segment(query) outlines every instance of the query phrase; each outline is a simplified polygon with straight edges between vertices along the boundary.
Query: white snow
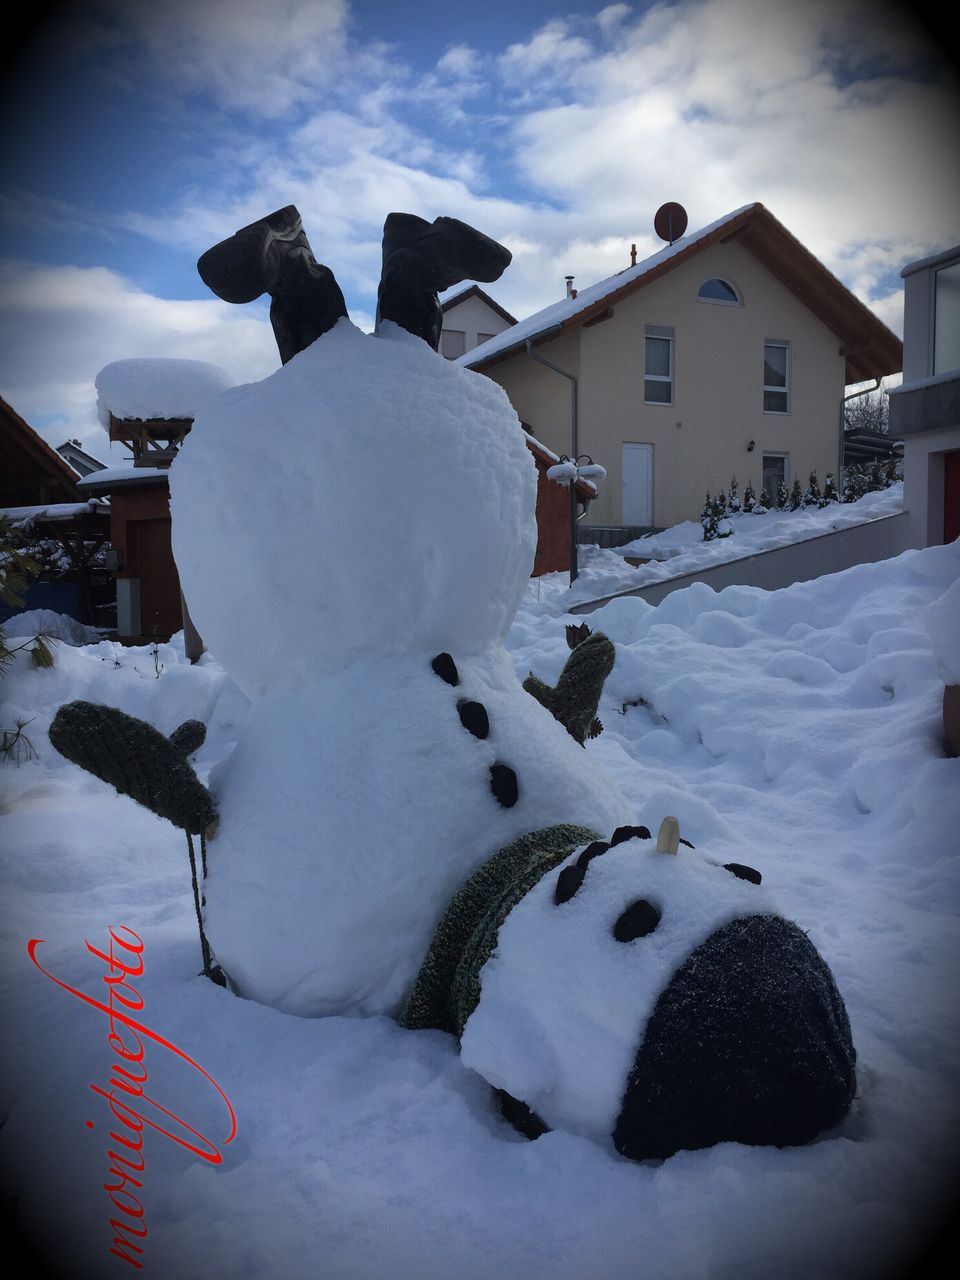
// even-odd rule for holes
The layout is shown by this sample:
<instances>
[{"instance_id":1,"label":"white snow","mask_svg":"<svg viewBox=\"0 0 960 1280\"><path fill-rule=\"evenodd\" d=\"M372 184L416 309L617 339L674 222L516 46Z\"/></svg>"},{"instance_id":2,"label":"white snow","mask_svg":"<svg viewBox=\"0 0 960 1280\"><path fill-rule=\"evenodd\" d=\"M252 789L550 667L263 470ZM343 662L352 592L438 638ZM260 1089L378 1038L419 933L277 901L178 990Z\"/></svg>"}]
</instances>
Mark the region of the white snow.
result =
<instances>
[{"instance_id":1,"label":"white snow","mask_svg":"<svg viewBox=\"0 0 960 1280\"><path fill-rule=\"evenodd\" d=\"M345 321L260 384L229 391L199 421L171 467L174 550L192 617L209 650L255 702L238 750L211 782L222 812L220 830L210 850L207 914L209 937L220 962L244 994L295 1014L394 1013L411 986L439 915L463 880L496 849L528 831L567 820L610 829L628 817L629 807L549 714L521 689L502 643L528 580L535 547L535 466L505 392L487 378L455 367L393 324L372 337ZM487 710L492 732L482 742L463 730L457 700L479 700ZM499 762L516 771L518 803L503 809L490 790L490 768ZM433 672L430 661L441 652L454 655L461 681L455 690Z\"/></svg>"},{"instance_id":2,"label":"white snow","mask_svg":"<svg viewBox=\"0 0 960 1280\"><path fill-rule=\"evenodd\" d=\"M226 371L211 363L186 359L140 357L115 361L102 368L96 378L98 419L108 431L111 413L115 418L140 420L194 418L209 401L233 384L233 380Z\"/></svg>"},{"instance_id":3,"label":"white snow","mask_svg":"<svg viewBox=\"0 0 960 1280\"><path fill-rule=\"evenodd\" d=\"M381 335L366 335L346 320L264 381L229 391L198 420L170 469L174 550L192 617L213 652L248 693L295 687L374 653L476 653L504 638L526 584L535 546L535 467L505 393L488 379L440 360L426 344L389 323ZM293 642L280 662L275 654L275 619ZM246 607L238 611L236 593L246 585L252 593Z\"/></svg>"},{"instance_id":4,"label":"white snow","mask_svg":"<svg viewBox=\"0 0 960 1280\"><path fill-rule=\"evenodd\" d=\"M569 901L558 906L553 900L558 872L549 873L515 908L499 930L496 952L481 970L481 1000L465 1026L462 1041L462 1060L494 1085L522 1099L551 1127L582 1134L609 1146L640 1035L670 979L701 942L733 919L759 914L777 914L777 905L764 888L740 879L682 845L676 857L656 852L656 838L646 841L635 839L614 847L589 866L583 885ZM614 938L611 927L624 910L641 897L663 913L655 932L625 945ZM648 814L655 837L659 821Z\"/></svg>"},{"instance_id":5,"label":"white snow","mask_svg":"<svg viewBox=\"0 0 960 1280\"><path fill-rule=\"evenodd\" d=\"M924 617L938 663L939 673L946 684L960 684L960 579L925 610Z\"/></svg>"},{"instance_id":6,"label":"white snow","mask_svg":"<svg viewBox=\"0 0 960 1280\"><path fill-rule=\"evenodd\" d=\"M14 507L0 508L0 516L6 516L16 526L30 527L37 520L53 522L67 520L97 512L109 513L109 507L99 499L91 499L81 503L61 503Z\"/></svg>"},{"instance_id":7,"label":"white snow","mask_svg":"<svg viewBox=\"0 0 960 1280\"><path fill-rule=\"evenodd\" d=\"M551 597L554 610L561 613L574 605L624 592L802 541L901 512L903 501L903 483L898 481L882 491L872 492L851 503L832 503L823 508L807 507L794 512L772 509L763 514L738 514L727 517L723 523L732 529L730 536L703 542L703 528L699 521L685 521L653 535L646 535L620 547L607 549L589 545L578 546L579 577L571 587L568 572L545 575L528 585L528 593L534 593L541 599ZM625 557L649 561L636 566L627 563Z\"/></svg>"},{"instance_id":8,"label":"white snow","mask_svg":"<svg viewBox=\"0 0 960 1280\"><path fill-rule=\"evenodd\" d=\"M518 683L529 671L554 684L568 653L558 584L526 584L534 549L535 464L504 392L391 325L369 337L344 321L268 379L209 401L171 469L174 545L189 606L210 651L192 667L182 645L57 647L54 669L36 669L18 652L0 685L0 728L22 724L39 757L0 771L4 1043L2 1154L6 1194L28 1235L73 1275L105 1275L116 1213L142 1204L146 1268L178 1280L293 1280L308 1272L339 1280L624 1280L661 1278L871 1280L924 1234L956 1171L960 762L944 756L940 705L955 627L960 545L930 549L774 592L693 585L655 607L625 596L590 615L618 648L599 711L606 730L582 750ZM639 1165L617 1158L606 1135L633 1042L669 968L717 924L753 910L766 893L823 954L847 1003L859 1056L859 1097L843 1125L806 1147L778 1151L728 1144ZM446 1034L402 1031L393 1020L448 898L481 861L517 835L557 821L578 821L608 835L622 821L656 826L669 813L698 848L671 859L634 845L605 853L610 871L561 908L544 909L553 876L515 909L483 974L484 996L461 1055ZM58 706L78 698L115 705L168 733L189 717L209 726L194 763L221 807L205 888L208 936L243 998L203 980L183 835L56 754L46 735ZM558 1128L529 1144L500 1119L490 1086L469 1064L526 1091ZM642 893L678 910L656 935L606 951L611 912ZM143 967L122 986L102 966L112 936L143 941ZM495 761L516 769L519 800L502 808L487 785ZM459 698L483 703L490 735L469 734L457 715ZM744 862L764 874L763 892L708 863ZM109 993L125 995L138 1026L100 1016ZM454 654L460 680L454 688L430 669L438 651ZM120 1129L143 1155L142 1166L116 1165ZM587 559L584 588L599 596L600 560ZM673 567L688 554L665 538L661 549Z\"/></svg>"},{"instance_id":9,"label":"white snow","mask_svg":"<svg viewBox=\"0 0 960 1280\"><path fill-rule=\"evenodd\" d=\"M83 624L68 615L47 609L35 609L14 614L0 623L6 639L36 636L41 631L46 637L51 637L73 646L81 646L99 643L102 635L97 628Z\"/></svg>"},{"instance_id":10,"label":"white snow","mask_svg":"<svg viewBox=\"0 0 960 1280\"><path fill-rule=\"evenodd\" d=\"M106 1148L114 1118L89 1087L110 1078L106 1020L39 974L25 955L28 938L45 938L37 958L59 979L97 996L103 967L83 946L104 947L109 926L134 928L143 940L145 1021L196 1058L226 1091L238 1118L237 1138L224 1145L229 1120L217 1095L152 1042L145 1049L153 1095L221 1145L223 1165L208 1165L152 1129L144 1133L147 1269L184 1280L295 1280L311 1269L331 1280L496 1280L668 1280L865 1280L911 1273L909 1261L956 1184L958 1017L960 762L943 756L939 711L942 685L925 615L960 579L960 545L917 552L776 592L699 586L675 593L655 609L632 597L614 601L589 619L617 642L617 660L600 709L606 732L583 753L626 791L640 822L673 813L704 858L755 865L783 912L810 932L845 998L859 1055L859 1097L842 1129L806 1147L778 1151L729 1144L636 1166L586 1137L555 1131L530 1144L501 1121L486 1084L461 1061L450 1036L402 1031L386 1017L303 1019L236 998L196 976L201 962L181 834L60 758L44 736L56 706L77 696L120 706L168 731L188 716L208 721L208 740L195 759L201 776L230 755L247 713L247 700L210 656L190 667L178 643L160 646L161 678L149 649L59 647L54 670L32 670L24 654L0 685L0 725L25 716L41 759L0 770L4 965L3 1177L35 1242L56 1252L70 1275L110 1275ZM507 640L518 672L554 680L565 658L564 621L528 599ZM274 651L312 648L314 635L282 635L275 622ZM375 803L378 778L368 776L365 802Z\"/></svg>"},{"instance_id":11,"label":"white snow","mask_svg":"<svg viewBox=\"0 0 960 1280\"><path fill-rule=\"evenodd\" d=\"M102 468L76 481L78 488L99 488L122 487L126 485L168 478L169 470L165 467L139 467L130 462L118 466Z\"/></svg>"}]
</instances>

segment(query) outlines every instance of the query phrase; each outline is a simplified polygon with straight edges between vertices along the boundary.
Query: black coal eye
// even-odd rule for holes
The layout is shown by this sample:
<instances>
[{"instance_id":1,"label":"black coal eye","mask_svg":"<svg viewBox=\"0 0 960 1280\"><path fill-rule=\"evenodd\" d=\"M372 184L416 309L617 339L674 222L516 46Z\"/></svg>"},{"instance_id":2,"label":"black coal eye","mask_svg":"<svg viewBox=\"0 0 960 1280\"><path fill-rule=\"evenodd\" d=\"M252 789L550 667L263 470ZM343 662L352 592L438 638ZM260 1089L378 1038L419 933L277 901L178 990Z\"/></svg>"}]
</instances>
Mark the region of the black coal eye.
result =
<instances>
[{"instance_id":1,"label":"black coal eye","mask_svg":"<svg viewBox=\"0 0 960 1280\"><path fill-rule=\"evenodd\" d=\"M628 942L648 935L656 929L660 921L662 913L646 899L639 899L624 910L613 926L613 937L620 942Z\"/></svg>"},{"instance_id":2,"label":"black coal eye","mask_svg":"<svg viewBox=\"0 0 960 1280\"><path fill-rule=\"evenodd\" d=\"M572 864L563 868L558 877L555 892L555 904L559 905L568 901L574 896L582 883L585 875L585 868L576 864Z\"/></svg>"},{"instance_id":3,"label":"black coal eye","mask_svg":"<svg viewBox=\"0 0 960 1280\"><path fill-rule=\"evenodd\" d=\"M739 878L758 885L762 883L762 876L760 872L746 865L737 863L732 863L728 864L724 864L724 868Z\"/></svg>"}]
</instances>

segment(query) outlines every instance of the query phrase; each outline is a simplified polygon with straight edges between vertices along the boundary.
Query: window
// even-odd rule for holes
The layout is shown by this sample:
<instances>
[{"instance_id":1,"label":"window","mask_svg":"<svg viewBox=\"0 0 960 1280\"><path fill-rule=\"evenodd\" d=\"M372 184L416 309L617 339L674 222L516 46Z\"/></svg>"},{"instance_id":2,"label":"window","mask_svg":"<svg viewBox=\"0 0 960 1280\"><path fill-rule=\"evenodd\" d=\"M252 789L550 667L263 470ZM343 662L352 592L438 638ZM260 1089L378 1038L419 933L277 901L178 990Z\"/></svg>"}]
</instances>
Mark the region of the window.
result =
<instances>
[{"instance_id":1,"label":"window","mask_svg":"<svg viewBox=\"0 0 960 1280\"><path fill-rule=\"evenodd\" d=\"M496 335L489 333L477 333L477 341L478 345L482 344L492 339Z\"/></svg>"},{"instance_id":2,"label":"window","mask_svg":"<svg viewBox=\"0 0 960 1280\"><path fill-rule=\"evenodd\" d=\"M766 493L771 503L776 503L778 487L781 483L787 488L789 480L789 454L783 453L770 453L764 452L762 462L762 488Z\"/></svg>"},{"instance_id":3,"label":"window","mask_svg":"<svg viewBox=\"0 0 960 1280\"><path fill-rule=\"evenodd\" d=\"M698 300L710 302L717 302L730 305L740 305L740 299L736 289L728 282L720 278L711 278L702 284L698 292Z\"/></svg>"},{"instance_id":4,"label":"window","mask_svg":"<svg viewBox=\"0 0 960 1280\"><path fill-rule=\"evenodd\" d=\"M644 403L670 405L673 401L674 330L661 326L645 326Z\"/></svg>"},{"instance_id":5,"label":"window","mask_svg":"<svg viewBox=\"0 0 960 1280\"><path fill-rule=\"evenodd\" d=\"M933 364L933 375L960 369L960 263L954 263L936 270L935 277L934 357Z\"/></svg>"},{"instance_id":6,"label":"window","mask_svg":"<svg viewBox=\"0 0 960 1280\"><path fill-rule=\"evenodd\" d=\"M446 358L452 360L465 353L465 331L450 330L444 329L441 334L441 354Z\"/></svg>"},{"instance_id":7,"label":"window","mask_svg":"<svg viewBox=\"0 0 960 1280\"><path fill-rule=\"evenodd\" d=\"M764 343L764 356L763 411L769 413L777 413L786 414L789 410L789 343L769 341Z\"/></svg>"}]
</instances>

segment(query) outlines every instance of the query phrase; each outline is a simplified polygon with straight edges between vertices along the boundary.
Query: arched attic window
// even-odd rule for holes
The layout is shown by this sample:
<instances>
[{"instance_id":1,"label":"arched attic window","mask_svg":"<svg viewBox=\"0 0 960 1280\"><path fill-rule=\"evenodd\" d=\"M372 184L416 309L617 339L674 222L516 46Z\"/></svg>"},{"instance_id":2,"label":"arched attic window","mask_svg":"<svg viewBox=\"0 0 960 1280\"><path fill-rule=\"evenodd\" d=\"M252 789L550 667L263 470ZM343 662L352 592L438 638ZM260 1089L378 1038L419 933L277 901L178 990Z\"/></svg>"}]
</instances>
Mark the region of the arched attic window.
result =
<instances>
[{"instance_id":1,"label":"arched attic window","mask_svg":"<svg viewBox=\"0 0 960 1280\"><path fill-rule=\"evenodd\" d=\"M727 281L718 277L707 279L701 286L698 292L698 300L723 303L731 305L741 305L741 299L736 289Z\"/></svg>"}]
</instances>

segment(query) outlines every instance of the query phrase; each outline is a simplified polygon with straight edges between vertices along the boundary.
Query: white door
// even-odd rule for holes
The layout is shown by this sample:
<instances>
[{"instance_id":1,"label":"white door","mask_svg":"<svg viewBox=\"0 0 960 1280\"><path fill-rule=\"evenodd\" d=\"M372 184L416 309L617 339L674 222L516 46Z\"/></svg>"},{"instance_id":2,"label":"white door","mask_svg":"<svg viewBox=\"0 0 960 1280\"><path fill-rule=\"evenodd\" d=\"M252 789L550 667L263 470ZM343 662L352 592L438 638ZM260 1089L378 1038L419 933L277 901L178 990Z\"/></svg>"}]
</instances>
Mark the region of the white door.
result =
<instances>
[{"instance_id":1,"label":"white door","mask_svg":"<svg viewBox=\"0 0 960 1280\"><path fill-rule=\"evenodd\" d=\"M622 447L622 507L621 524L633 526L653 526L653 444L624 443Z\"/></svg>"}]
</instances>

